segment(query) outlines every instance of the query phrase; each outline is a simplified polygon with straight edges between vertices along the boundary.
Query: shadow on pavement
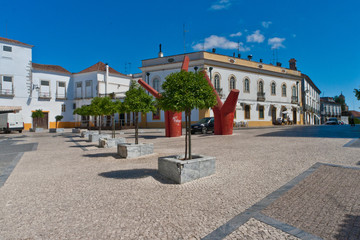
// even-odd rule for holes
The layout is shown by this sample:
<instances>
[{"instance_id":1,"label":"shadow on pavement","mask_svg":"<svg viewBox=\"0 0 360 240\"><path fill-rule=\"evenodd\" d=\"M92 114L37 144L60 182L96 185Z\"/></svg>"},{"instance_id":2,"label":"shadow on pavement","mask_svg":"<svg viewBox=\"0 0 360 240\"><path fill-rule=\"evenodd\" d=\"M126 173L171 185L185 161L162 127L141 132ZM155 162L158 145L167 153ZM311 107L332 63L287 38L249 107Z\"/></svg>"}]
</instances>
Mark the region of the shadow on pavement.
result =
<instances>
[{"instance_id":1,"label":"shadow on pavement","mask_svg":"<svg viewBox=\"0 0 360 240\"><path fill-rule=\"evenodd\" d=\"M116 153L97 153L93 154L85 154L82 156L92 158L107 157L112 157L116 159L125 159L121 157Z\"/></svg>"},{"instance_id":2,"label":"shadow on pavement","mask_svg":"<svg viewBox=\"0 0 360 240\"><path fill-rule=\"evenodd\" d=\"M175 184L174 182L163 177L159 174L157 170L153 169L132 169L128 170L122 170L107 172L101 173L98 175L106 178L121 179L139 179L148 177L152 177L159 182L163 184Z\"/></svg>"},{"instance_id":3,"label":"shadow on pavement","mask_svg":"<svg viewBox=\"0 0 360 240\"><path fill-rule=\"evenodd\" d=\"M257 135L257 137L303 137L324 138L360 138L360 126L353 127L346 125L330 125L326 126L322 125L320 126L301 126L281 128L276 128L273 132Z\"/></svg>"},{"instance_id":4,"label":"shadow on pavement","mask_svg":"<svg viewBox=\"0 0 360 240\"><path fill-rule=\"evenodd\" d=\"M334 237L339 240L346 239L360 239L360 216L358 215L354 215L346 214L342 224L339 225L339 228L336 235Z\"/></svg>"}]
</instances>

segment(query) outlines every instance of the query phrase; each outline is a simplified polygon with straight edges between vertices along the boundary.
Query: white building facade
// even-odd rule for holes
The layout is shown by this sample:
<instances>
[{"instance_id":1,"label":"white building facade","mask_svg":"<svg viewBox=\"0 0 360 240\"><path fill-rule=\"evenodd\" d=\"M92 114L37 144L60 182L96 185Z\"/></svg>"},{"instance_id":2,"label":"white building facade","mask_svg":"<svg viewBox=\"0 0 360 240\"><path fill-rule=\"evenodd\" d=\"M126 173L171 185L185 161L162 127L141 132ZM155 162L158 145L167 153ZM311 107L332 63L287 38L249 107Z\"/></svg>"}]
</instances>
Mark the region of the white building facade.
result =
<instances>
[{"instance_id":1,"label":"white building facade","mask_svg":"<svg viewBox=\"0 0 360 240\"><path fill-rule=\"evenodd\" d=\"M280 118L295 124L300 124L300 90L302 77L300 72L286 68L218 54L206 52L197 52L186 54L190 58L189 71L198 71L205 68L213 84L220 96L223 103L232 89L238 89L240 92L236 109L234 122L246 122L248 126L267 126L275 124ZM142 78L154 88L160 92L162 91L161 86L164 81L166 76L173 72L180 71L185 54L165 57L159 54L160 57L142 61ZM163 112L161 112L160 117L155 118L154 113L147 114L146 123L142 122L143 126L154 127L158 127L163 126L164 122ZM212 111L194 109L192 113L192 121L196 121L204 117L213 116Z\"/></svg>"},{"instance_id":2,"label":"white building facade","mask_svg":"<svg viewBox=\"0 0 360 240\"><path fill-rule=\"evenodd\" d=\"M308 125L317 125L321 123L320 106L320 94L321 92L313 82L307 75L303 74L302 73L303 78L302 82L302 86L303 106L304 120L303 124Z\"/></svg>"}]
</instances>

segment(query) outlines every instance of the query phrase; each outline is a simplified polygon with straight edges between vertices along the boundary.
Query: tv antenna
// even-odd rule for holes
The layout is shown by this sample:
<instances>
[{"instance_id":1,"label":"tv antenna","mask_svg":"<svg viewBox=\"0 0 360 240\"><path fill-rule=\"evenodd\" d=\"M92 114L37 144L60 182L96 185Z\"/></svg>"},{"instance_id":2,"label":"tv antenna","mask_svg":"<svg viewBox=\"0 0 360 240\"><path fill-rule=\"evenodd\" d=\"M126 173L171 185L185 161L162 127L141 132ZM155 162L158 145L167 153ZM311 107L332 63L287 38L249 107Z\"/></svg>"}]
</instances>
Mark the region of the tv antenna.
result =
<instances>
[{"instance_id":1,"label":"tv antenna","mask_svg":"<svg viewBox=\"0 0 360 240\"><path fill-rule=\"evenodd\" d=\"M186 53L186 32L187 32L189 31L185 29L185 24L183 24L183 43L184 53Z\"/></svg>"}]
</instances>

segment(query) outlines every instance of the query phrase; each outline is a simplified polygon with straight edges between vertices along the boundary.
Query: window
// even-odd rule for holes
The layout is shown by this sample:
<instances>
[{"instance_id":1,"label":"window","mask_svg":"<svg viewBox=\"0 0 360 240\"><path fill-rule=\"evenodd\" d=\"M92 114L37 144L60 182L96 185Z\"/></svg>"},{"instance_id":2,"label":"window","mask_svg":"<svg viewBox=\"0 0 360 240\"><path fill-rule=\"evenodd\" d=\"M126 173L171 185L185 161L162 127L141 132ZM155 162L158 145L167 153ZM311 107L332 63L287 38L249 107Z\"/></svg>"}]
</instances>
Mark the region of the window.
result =
<instances>
[{"instance_id":1,"label":"window","mask_svg":"<svg viewBox=\"0 0 360 240\"><path fill-rule=\"evenodd\" d=\"M82 82L78 82L77 81L76 86L75 98L82 98Z\"/></svg>"},{"instance_id":2,"label":"window","mask_svg":"<svg viewBox=\"0 0 360 240\"><path fill-rule=\"evenodd\" d=\"M12 47L8 46L3 46L3 51L12 52Z\"/></svg>"},{"instance_id":3,"label":"window","mask_svg":"<svg viewBox=\"0 0 360 240\"><path fill-rule=\"evenodd\" d=\"M85 83L85 98L91 98L93 97L92 90L92 80L87 80Z\"/></svg>"},{"instance_id":4,"label":"window","mask_svg":"<svg viewBox=\"0 0 360 240\"><path fill-rule=\"evenodd\" d=\"M282 84L282 97L286 97L287 93L286 95L286 84Z\"/></svg>"},{"instance_id":5,"label":"window","mask_svg":"<svg viewBox=\"0 0 360 240\"><path fill-rule=\"evenodd\" d=\"M13 95L13 77L11 76L2 76L0 79L0 95Z\"/></svg>"},{"instance_id":6,"label":"window","mask_svg":"<svg viewBox=\"0 0 360 240\"><path fill-rule=\"evenodd\" d=\"M76 109L76 103L73 103L73 109Z\"/></svg>"},{"instance_id":7,"label":"window","mask_svg":"<svg viewBox=\"0 0 360 240\"><path fill-rule=\"evenodd\" d=\"M244 81L244 92L249 93L250 91L249 83L249 79L246 78Z\"/></svg>"},{"instance_id":8,"label":"window","mask_svg":"<svg viewBox=\"0 0 360 240\"><path fill-rule=\"evenodd\" d=\"M264 119L264 106L259 106L259 119Z\"/></svg>"},{"instance_id":9,"label":"window","mask_svg":"<svg viewBox=\"0 0 360 240\"><path fill-rule=\"evenodd\" d=\"M297 95L296 87L294 85L292 88L292 96L294 97L298 96Z\"/></svg>"},{"instance_id":10,"label":"window","mask_svg":"<svg viewBox=\"0 0 360 240\"><path fill-rule=\"evenodd\" d=\"M216 74L214 78L214 86L216 90L219 90L220 88L220 78L219 74Z\"/></svg>"},{"instance_id":11,"label":"window","mask_svg":"<svg viewBox=\"0 0 360 240\"><path fill-rule=\"evenodd\" d=\"M63 104L61 106L61 111L64 112L66 111L66 106L67 105Z\"/></svg>"},{"instance_id":12,"label":"window","mask_svg":"<svg viewBox=\"0 0 360 240\"><path fill-rule=\"evenodd\" d=\"M153 120L160 120L160 110L158 107L157 109L154 113L153 111Z\"/></svg>"},{"instance_id":13,"label":"window","mask_svg":"<svg viewBox=\"0 0 360 240\"><path fill-rule=\"evenodd\" d=\"M65 99L66 97L66 83L64 82L57 82L57 89L56 98L59 99Z\"/></svg>"},{"instance_id":14,"label":"window","mask_svg":"<svg viewBox=\"0 0 360 240\"><path fill-rule=\"evenodd\" d=\"M153 87L158 93L160 90L160 80L156 78L157 79L153 79Z\"/></svg>"},{"instance_id":15,"label":"window","mask_svg":"<svg viewBox=\"0 0 360 240\"><path fill-rule=\"evenodd\" d=\"M231 90L236 88L236 80L234 76L231 76L230 81L230 90Z\"/></svg>"},{"instance_id":16,"label":"window","mask_svg":"<svg viewBox=\"0 0 360 240\"><path fill-rule=\"evenodd\" d=\"M50 82L46 80L41 80L40 83L40 88L39 97L42 98L50 98Z\"/></svg>"},{"instance_id":17,"label":"window","mask_svg":"<svg viewBox=\"0 0 360 240\"><path fill-rule=\"evenodd\" d=\"M250 105L245 105L245 110L244 108L245 112L245 117L243 118L248 119L250 119Z\"/></svg>"},{"instance_id":18,"label":"window","mask_svg":"<svg viewBox=\"0 0 360 240\"><path fill-rule=\"evenodd\" d=\"M276 86L275 82L272 82L271 85L271 95L276 95Z\"/></svg>"},{"instance_id":19,"label":"window","mask_svg":"<svg viewBox=\"0 0 360 240\"><path fill-rule=\"evenodd\" d=\"M261 79L258 84L258 91L261 93L265 92L264 91L263 82Z\"/></svg>"}]
</instances>

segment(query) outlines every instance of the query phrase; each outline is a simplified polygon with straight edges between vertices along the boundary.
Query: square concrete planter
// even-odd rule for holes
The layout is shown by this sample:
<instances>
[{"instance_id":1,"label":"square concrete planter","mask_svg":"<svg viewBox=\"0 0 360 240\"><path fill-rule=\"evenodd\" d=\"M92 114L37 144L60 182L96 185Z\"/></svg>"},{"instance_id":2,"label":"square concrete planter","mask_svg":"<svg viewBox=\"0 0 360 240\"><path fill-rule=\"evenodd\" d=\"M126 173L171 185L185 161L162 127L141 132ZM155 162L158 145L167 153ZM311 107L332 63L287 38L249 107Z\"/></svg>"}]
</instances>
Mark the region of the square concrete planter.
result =
<instances>
[{"instance_id":1,"label":"square concrete planter","mask_svg":"<svg viewBox=\"0 0 360 240\"><path fill-rule=\"evenodd\" d=\"M97 131L81 131L81 136L79 137L84 138L88 138L89 136L89 134L99 134L99 132Z\"/></svg>"},{"instance_id":2,"label":"square concrete planter","mask_svg":"<svg viewBox=\"0 0 360 240\"><path fill-rule=\"evenodd\" d=\"M72 133L80 133L81 129L77 128L73 128L72 131Z\"/></svg>"},{"instance_id":3,"label":"square concrete planter","mask_svg":"<svg viewBox=\"0 0 360 240\"><path fill-rule=\"evenodd\" d=\"M112 137L108 134L102 134L94 133L90 133L88 136L88 142L94 142L98 143L100 138L110 138Z\"/></svg>"},{"instance_id":4,"label":"square concrete planter","mask_svg":"<svg viewBox=\"0 0 360 240\"><path fill-rule=\"evenodd\" d=\"M216 167L215 168L216 158L208 156L200 155L192 155L193 159L189 160L179 160L185 157L182 155L173 155L175 156L159 157L158 160L158 169L159 173L165 177L170 179L180 184L188 182L204 177L214 174Z\"/></svg>"},{"instance_id":5,"label":"square concrete planter","mask_svg":"<svg viewBox=\"0 0 360 240\"><path fill-rule=\"evenodd\" d=\"M50 128L49 131L51 133L60 133L64 132L64 128Z\"/></svg>"},{"instance_id":6,"label":"square concrete planter","mask_svg":"<svg viewBox=\"0 0 360 240\"><path fill-rule=\"evenodd\" d=\"M125 158L136 158L145 155L152 154L153 152L153 144L151 143L142 143L140 144L128 143L117 144L117 152L120 157Z\"/></svg>"},{"instance_id":7,"label":"square concrete planter","mask_svg":"<svg viewBox=\"0 0 360 240\"><path fill-rule=\"evenodd\" d=\"M34 128L36 129L32 128L31 127L30 132L43 132L43 128Z\"/></svg>"},{"instance_id":8,"label":"square concrete planter","mask_svg":"<svg viewBox=\"0 0 360 240\"><path fill-rule=\"evenodd\" d=\"M100 138L99 141L99 147L102 148L111 148L115 147L119 144L127 142L125 138Z\"/></svg>"}]
</instances>

